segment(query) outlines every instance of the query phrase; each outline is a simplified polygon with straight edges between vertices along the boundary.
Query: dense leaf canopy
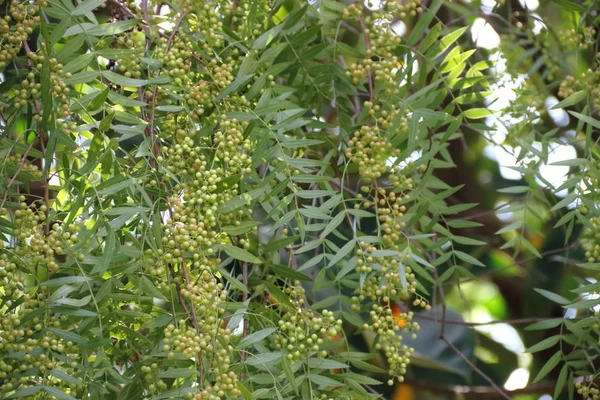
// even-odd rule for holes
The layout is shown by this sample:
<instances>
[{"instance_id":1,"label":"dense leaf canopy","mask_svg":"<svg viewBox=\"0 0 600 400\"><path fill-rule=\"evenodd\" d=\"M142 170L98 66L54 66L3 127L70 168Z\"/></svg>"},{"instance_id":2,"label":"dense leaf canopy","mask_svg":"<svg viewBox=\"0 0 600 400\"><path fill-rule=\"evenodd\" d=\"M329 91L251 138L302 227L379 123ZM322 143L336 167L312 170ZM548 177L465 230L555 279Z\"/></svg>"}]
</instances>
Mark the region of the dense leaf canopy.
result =
<instances>
[{"instance_id":1,"label":"dense leaf canopy","mask_svg":"<svg viewBox=\"0 0 600 400\"><path fill-rule=\"evenodd\" d=\"M599 398L597 376L600 324L600 209L598 205L600 107L599 22L597 0L460 1L210 0L82 0L5 0L0 10L0 169L0 399L371 399L537 398Z\"/></svg>"}]
</instances>

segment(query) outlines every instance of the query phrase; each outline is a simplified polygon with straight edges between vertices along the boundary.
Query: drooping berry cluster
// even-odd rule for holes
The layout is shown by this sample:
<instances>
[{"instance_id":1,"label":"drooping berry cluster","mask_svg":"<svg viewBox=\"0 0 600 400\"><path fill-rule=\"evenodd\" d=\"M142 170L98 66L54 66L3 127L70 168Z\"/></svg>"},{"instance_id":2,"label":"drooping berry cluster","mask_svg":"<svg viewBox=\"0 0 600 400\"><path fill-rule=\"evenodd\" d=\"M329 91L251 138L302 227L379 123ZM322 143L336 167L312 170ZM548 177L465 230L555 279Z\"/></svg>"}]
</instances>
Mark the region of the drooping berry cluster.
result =
<instances>
[{"instance_id":1,"label":"drooping berry cluster","mask_svg":"<svg viewBox=\"0 0 600 400\"><path fill-rule=\"evenodd\" d=\"M82 256L69 250L77 243L77 229L68 230L55 225L50 232L45 232L43 228L47 210L46 205L30 206L24 202L25 197L21 196L20 208L14 211L14 240L11 251L0 253L0 285L3 289L3 302L0 308L0 366L0 392L9 392L17 388L21 389L42 385L53 386L67 393L75 393L78 384L50 377L51 372L75 375L80 361L80 350L78 345L71 341L67 329L71 329L67 315L51 310L52 304L61 298L54 296L45 288L39 287L25 277L33 271L40 277L45 277L49 280L60 267L55 257L69 252L78 257Z\"/></svg>"},{"instance_id":2,"label":"drooping berry cluster","mask_svg":"<svg viewBox=\"0 0 600 400\"><path fill-rule=\"evenodd\" d=\"M588 91L592 106L596 109L600 109L600 69L589 69L577 76L568 75L561 83L559 89L559 96L565 98L580 90L586 90Z\"/></svg>"},{"instance_id":3,"label":"drooping berry cluster","mask_svg":"<svg viewBox=\"0 0 600 400\"><path fill-rule=\"evenodd\" d=\"M582 234L581 242L582 246L585 251L585 255L587 262L594 263L600 260L600 217L594 216L589 219L589 223L594 228L588 229Z\"/></svg>"},{"instance_id":4,"label":"drooping berry cluster","mask_svg":"<svg viewBox=\"0 0 600 400\"><path fill-rule=\"evenodd\" d=\"M595 38L596 30L591 26L587 26L580 29L567 29L560 32L558 36L561 40L562 44L569 49L586 50L595 43Z\"/></svg>"},{"instance_id":5,"label":"drooping berry cluster","mask_svg":"<svg viewBox=\"0 0 600 400\"><path fill-rule=\"evenodd\" d=\"M33 31L34 27L40 21L39 12L39 7L47 7L47 2L43 0L32 2L20 2L17 0L12 0L10 4L9 13L4 18L0 19L0 69L2 69L16 57L21 50L23 42L27 40L29 36Z\"/></svg>"},{"instance_id":6,"label":"drooping berry cluster","mask_svg":"<svg viewBox=\"0 0 600 400\"><path fill-rule=\"evenodd\" d=\"M193 81L196 74L191 67L193 56L193 51L194 47L188 36L178 35L171 41L165 38L161 38L157 44L154 51L154 57L161 62L163 68L173 79L173 83L179 86L183 86L189 82Z\"/></svg>"},{"instance_id":7,"label":"drooping berry cluster","mask_svg":"<svg viewBox=\"0 0 600 400\"><path fill-rule=\"evenodd\" d=\"M142 54L145 44L145 38L143 32L132 31L124 38L119 38L117 45L120 48L126 49L123 55L119 57L116 61L117 72L128 78L142 78L142 68L143 66L139 55Z\"/></svg>"},{"instance_id":8,"label":"drooping berry cluster","mask_svg":"<svg viewBox=\"0 0 600 400\"><path fill-rule=\"evenodd\" d=\"M287 359L291 361L297 361L308 358L312 353L324 358L328 352L320 349L322 345L334 339L341 330L342 321L335 318L334 313L327 310L322 310L320 315L304 307L306 303L305 291L298 281L287 287L283 290L288 296L293 307L282 305L280 308L281 318L278 322L278 330L272 339L273 349L285 351Z\"/></svg>"},{"instance_id":9,"label":"drooping berry cluster","mask_svg":"<svg viewBox=\"0 0 600 400\"><path fill-rule=\"evenodd\" d=\"M54 101L56 101L55 106L59 111L57 116L62 119L69 117L70 113L68 98L70 89L63 80L71 75L63 73L63 65L55 58L46 57L41 51L37 53L28 52L27 56L33 65L26 77L21 83L22 87L16 94L17 99L16 106L23 107L29 105L32 99L40 105L43 90L47 90ZM47 61L50 72L50 88L42 88L40 77ZM35 118L40 119L42 115L36 115ZM41 105L39 110L35 110L41 112Z\"/></svg>"},{"instance_id":10,"label":"drooping berry cluster","mask_svg":"<svg viewBox=\"0 0 600 400\"><path fill-rule=\"evenodd\" d=\"M229 2L213 1L206 1L199 3L192 0L181 0L183 7L183 12L188 13L195 12L187 17L191 28L195 30L199 33L203 49L207 50L216 49L222 47L224 42L223 33L223 18L229 15L231 11L231 5Z\"/></svg>"},{"instance_id":11,"label":"drooping berry cluster","mask_svg":"<svg viewBox=\"0 0 600 400\"><path fill-rule=\"evenodd\" d=\"M595 383L591 382L578 382L574 384L577 392L583 399L588 400L596 400L600 399L600 390Z\"/></svg>"},{"instance_id":12,"label":"drooping berry cluster","mask_svg":"<svg viewBox=\"0 0 600 400\"><path fill-rule=\"evenodd\" d=\"M356 132L350 140L346 152L346 156L354 162L358 164L360 175L368 179L376 179L381 177L388 170L387 161L390 156L396 156L400 153L399 149L392 149L391 144L383 132L376 126L368 126L364 125Z\"/></svg>"},{"instance_id":13,"label":"drooping berry cluster","mask_svg":"<svg viewBox=\"0 0 600 400\"><path fill-rule=\"evenodd\" d=\"M394 303L401 299L406 299L416 292L416 277L410 268L404 264L411 256L407 254L400 254L396 256L379 256L378 251L374 245L362 242L356 254L359 258L357 265L357 272L367 275L363 285L355 291L353 298L353 309L360 310L366 299L373 303L369 312L370 322L364 324L363 329L375 332L379 338L376 348L384 351L389 365L389 374L402 382L413 349L401 343L403 338L398 334L400 331L413 333L413 337L419 329L419 325L412 321L413 313L395 310ZM429 309L429 305L424 301L419 300L414 303Z\"/></svg>"}]
</instances>

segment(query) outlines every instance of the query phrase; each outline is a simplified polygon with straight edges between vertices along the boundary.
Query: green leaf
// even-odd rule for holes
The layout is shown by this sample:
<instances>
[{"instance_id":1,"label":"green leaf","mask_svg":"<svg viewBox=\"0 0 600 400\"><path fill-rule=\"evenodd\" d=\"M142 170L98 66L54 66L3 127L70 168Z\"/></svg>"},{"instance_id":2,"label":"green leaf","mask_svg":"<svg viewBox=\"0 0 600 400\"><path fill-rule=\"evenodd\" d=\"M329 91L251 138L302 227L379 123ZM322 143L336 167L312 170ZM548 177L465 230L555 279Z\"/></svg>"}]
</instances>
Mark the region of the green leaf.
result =
<instances>
[{"instance_id":1,"label":"green leaf","mask_svg":"<svg viewBox=\"0 0 600 400\"><path fill-rule=\"evenodd\" d=\"M237 384L237 386L245 400L252 400L252 392L250 392L248 388L240 381L238 381Z\"/></svg>"},{"instance_id":2,"label":"green leaf","mask_svg":"<svg viewBox=\"0 0 600 400\"><path fill-rule=\"evenodd\" d=\"M312 369L324 369L329 370L340 369L344 369L349 368L349 366L341 362L329 359L315 358L309 358L307 361L307 365Z\"/></svg>"},{"instance_id":3,"label":"green leaf","mask_svg":"<svg viewBox=\"0 0 600 400\"><path fill-rule=\"evenodd\" d=\"M463 261L473 265L476 265L481 267L485 267L485 265L481 262L472 256L459 250L454 250L453 253L455 255L460 259Z\"/></svg>"},{"instance_id":4,"label":"green leaf","mask_svg":"<svg viewBox=\"0 0 600 400\"><path fill-rule=\"evenodd\" d=\"M198 389L194 387L183 387L177 389L171 390L153 397L152 396L152 400L172 399L176 399L185 398L187 394L193 394L198 392Z\"/></svg>"},{"instance_id":5,"label":"green leaf","mask_svg":"<svg viewBox=\"0 0 600 400\"><path fill-rule=\"evenodd\" d=\"M486 108L471 108L473 109L468 109L463 112L462 115L467 118L472 119L481 119L493 114L493 112Z\"/></svg>"},{"instance_id":6,"label":"green leaf","mask_svg":"<svg viewBox=\"0 0 600 400\"><path fill-rule=\"evenodd\" d=\"M469 27L466 26L459 28L448 34L442 38L441 37L440 42L441 52L445 51L448 47L456 41L468 28Z\"/></svg>"},{"instance_id":7,"label":"green leaf","mask_svg":"<svg viewBox=\"0 0 600 400\"><path fill-rule=\"evenodd\" d=\"M312 278L293 269L284 265L273 264L268 267L276 276L281 277L290 278L295 280L306 281L312 281Z\"/></svg>"},{"instance_id":8,"label":"green leaf","mask_svg":"<svg viewBox=\"0 0 600 400\"><path fill-rule=\"evenodd\" d=\"M198 373L195 369L187 368L170 368L166 370L159 372L157 376L160 378L174 379L179 378L187 378Z\"/></svg>"},{"instance_id":9,"label":"green leaf","mask_svg":"<svg viewBox=\"0 0 600 400\"><path fill-rule=\"evenodd\" d=\"M556 384L553 398L558 399L563 389L567 379L567 377L569 374L569 366L570 365L566 364L562 367L556 382Z\"/></svg>"},{"instance_id":10,"label":"green leaf","mask_svg":"<svg viewBox=\"0 0 600 400\"><path fill-rule=\"evenodd\" d=\"M243 283L234 277L229 274L223 267L219 268L219 274L220 274L236 289L241 291L242 292L246 293L250 292L248 290Z\"/></svg>"},{"instance_id":11,"label":"green leaf","mask_svg":"<svg viewBox=\"0 0 600 400\"><path fill-rule=\"evenodd\" d=\"M271 352L269 353L262 353L252 354L247 358L245 362L249 365L258 368L264 369L266 367L272 366L280 360L282 356L282 352Z\"/></svg>"},{"instance_id":12,"label":"green leaf","mask_svg":"<svg viewBox=\"0 0 600 400\"><path fill-rule=\"evenodd\" d=\"M331 378L316 374L311 374L310 377L312 383L318 386L325 388L327 388L343 386L344 385L340 382Z\"/></svg>"},{"instance_id":13,"label":"green leaf","mask_svg":"<svg viewBox=\"0 0 600 400\"><path fill-rule=\"evenodd\" d=\"M600 300L596 299L588 299L590 300L586 300L578 301L567 305L563 307L567 308L582 309L586 309L596 307L599 303L600 305Z\"/></svg>"},{"instance_id":14,"label":"green leaf","mask_svg":"<svg viewBox=\"0 0 600 400\"><path fill-rule=\"evenodd\" d=\"M133 179L129 179L121 180L123 176L118 176L112 181L107 181L97 187L100 189L97 193L102 196L106 195L107 196L113 195L131 187L132 187L133 183Z\"/></svg>"},{"instance_id":15,"label":"green leaf","mask_svg":"<svg viewBox=\"0 0 600 400\"><path fill-rule=\"evenodd\" d=\"M277 328L273 327L269 328L266 328L259 331L253 333L242 339L239 343L237 347L241 349L249 347L260 342L266 338L270 335L277 331Z\"/></svg>"},{"instance_id":16,"label":"green leaf","mask_svg":"<svg viewBox=\"0 0 600 400\"><path fill-rule=\"evenodd\" d=\"M140 87L148 84L149 82L148 80L129 78L115 73L111 71L102 71L102 75L111 82L117 85L127 87Z\"/></svg>"},{"instance_id":17,"label":"green leaf","mask_svg":"<svg viewBox=\"0 0 600 400\"><path fill-rule=\"evenodd\" d=\"M578 267L594 271L600 271L600 263L579 263L575 265Z\"/></svg>"},{"instance_id":18,"label":"green leaf","mask_svg":"<svg viewBox=\"0 0 600 400\"><path fill-rule=\"evenodd\" d=\"M106 0L84 0L83 2L79 3L79 4L75 9L71 11L71 15L74 16L79 16L87 14L89 12L93 11L93 10L106 2Z\"/></svg>"},{"instance_id":19,"label":"green leaf","mask_svg":"<svg viewBox=\"0 0 600 400\"><path fill-rule=\"evenodd\" d=\"M268 43L275 39L279 34L283 28L283 24L278 24L269 30L265 32L255 40L252 46L253 50L260 50L266 47Z\"/></svg>"},{"instance_id":20,"label":"green leaf","mask_svg":"<svg viewBox=\"0 0 600 400\"><path fill-rule=\"evenodd\" d=\"M82 299L62 298L55 301L54 304L65 305L66 305L74 307L82 307L86 305L90 302L92 296L90 295L83 297Z\"/></svg>"},{"instance_id":21,"label":"green leaf","mask_svg":"<svg viewBox=\"0 0 600 400\"><path fill-rule=\"evenodd\" d=\"M526 330L533 330L531 331L540 330L545 330L549 329L554 328L562 324L562 318L556 318L552 319L547 320L534 323L524 328Z\"/></svg>"},{"instance_id":22,"label":"green leaf","mask_svg":"<svg viewBox=\"0 0 600 400\"><path fill-rule=\"evenodd\" d=\"M81 336L73 332L64 330L62 329L54 328L50 328L49 330L59 337L65 340L70 341L74 343L80 344L84 344L88 343L88 340Z\"/></svg>"},{"instance_id":23,"label":"green leaf","mask_svg":"<svg viewBox=\"0 0 600 400\"><path fill-rule=\"evenodd\" d=\"M93 61L95 57L93 53L87 53L77 57L63 67L63 71L66 73L74 73L79 71L85 68Z\"/></svg>"},{"instance_id":24,"label":"green leaf","mask_svg":"<svg viewBox=\"0 0 600 400\"><path fill-rule=\"evenodd\" d=\"M220 213L227 213L235 210L243 206L247 205L259 197L266 192L267 188L265 187L261 187L234 197L222 204L218 206L217 211Z\"/></svg>"},{"instance_id":25,"label":"green leaf","mask_svg":"<svg viewBox=\"0 0 600 400\"><path fill-rule=\"evenodd\" d=\"M442 23L438 23L432 27L422 41L419 47L419 52L423 54L437 41L442 29L443 25Z\"/></svg>"},{"instance_id":26,"label":"green leaf","mask_svg":"<svg viewBox=\"0 0 600 400\"><path fill-rule=\"evenodd\" d=\"M363 371L367 371L382 374L386 373L386 371L379 367L370 363L360 360L351 360L350 363L357 368Z\"/></svg>"},{"instance_id":27,"label":"green leaf","mask_svg":"<svg viewBox=\"0 0 600 400\"><path fill-rule=\"evenodd\" d=\"M254 264L260 264L264 262L259 258L245 250L238 247L226 244L220 246L225 252L229 256L241 261L248 262Z\"/></svg>"},{"instance_id":28,"label":"green leaf","mask_svg":"<svg viewBox=\"0 0 600 400\"><path fill-rule=\"evenodd\" d=\"M493 93L490 91L482 91L480 92L475 92L463 94L455 98L456 99L452 100L458 104L466 105L477 102L482 102Z\"/></svg>"},{"instance_id":29,"label":"green leaf","mask_svg":"<svg viewBox=\"0 0 600 400\"><path fill-rule=\"evenodd\" d=\"M452 240L460 244L474 246L482 246L487 244L486 242L462 236L454 235L453 237L452 235Z\"/></svg>"},{"instance_id":30,"label":"green leaf","mask_svg":"<svg viewBox=\"0 0 600 400\"><path fill-rule=\"evenodd\" d=\"M582 90L577 92L576 92L566 98L553 106L551 110L559 109L569 107L579 103L587 98L588 92L587 90Z\"/></svg>"},{"instance_id":31,"label":"green leaf","mask_svg":"<svg viewBox=\"0 0 600 400\"><path fill-rule=\"evenodd\" d=\"M128 19L130 20L118 21L99 25L95 25L86 31L87 34L93 36L113 36L127 31L135 27L140 23L141 19Z\"/></svg>"},{"instance_id":32,"label":"green leaf","mask_svg":"<svg viewBox=\"0 0 600 400\"><path fill-rule=\"evenodd\" d=\"M443 1L439 0L434 0L430 7L423 15L418 18L417 22L411 32L407 42L408 46L414 46L423 36L424 31L429 25L436 15L443 3Z\"/></svg>"},{"instance_id":33,"label":"green leaf","mask_svg":"<svg viewBox=\"0 0 600 400\"><path fill-rule=\"evenodd\" d=\"M182 106L172 105L159 105L161 106L157 106L154 108L158 111L171 112L179 112L184 110L186 109Z\"/></svg>"},{"instance_id":34,"label":"green leaf","mask_svg":"<svg viewBox=\"0 0 600 400\"><path fill-rule=\"evenodd\" d=\"M347 243L331 258L327 268L329 268L335 265L336 265L344 258L353 251L356 245L356 244L355 240L352 240Z\"/></svg>"},{"instance_id":35,"label":"green leaf","mask_svg":"<svg viewBox=\"0 0 600 400\"><path fill-rule=\"evenodd\" d=\"M7 400L12 399L26 397L30 396L37 393L43 389L43 387L41 386L32 386L15 392L7 397L6 398Z\"/></svg>"},{"instance_id":36,"label":"green leaf","mask_svg":"<svg viewBox=\"0 0 600 400\"><path fill-rule=\"evenodd\" d=\"M568 111L568 113L572 115L578 119L588 124L597 129L600 129L600 121L586 115L576 112L572 111Z\"/></svg>"},{"instance_id":37,"label":"green leaf","mask_svg":"<svg viewBox=\"0 0 600 400\"><path fill-rule=\"evenodd\" d=\"M108 95L108 99L116 105L119 105L125 107L142 107L147 105L147 103L139 100L124 96L118 93L109 90Z\"/></svg>"},{"instance_id":38,"label":"green leaf","mask_svg":"<svg viewBox=\"0 0 600 400\"><path fill-rule=\"evenodd\" d=\"M45 386L42 389L50 395L55 397L59 399L70 400L77 400L76 398L67 394L61 390L57 388L53 387Z\"/></svg>"},{"instance_id":39,"label":"green leaf","mask_svg":"<svg viewBox=\"0 0 600 400\"><path fill-rule=\"evenodd\" d=\"M256 221L242 221L238 225L230 226L225 226L221 229L226 233L233 236L241 235L252 230L256 227L260 225L260 223Z\"/></svg>"},{"instance_id":40,"label":"green leaf","mask_svg":"<svg viewBox=\"0 0 600 400\"><path fill-rule=\"evenodd\" d=\"M566 305L570 303L571 302L567 299L557 294L551 292L547 290L538 288L534 288L535 291L544 297L558 304L562 305Z\"/></svg>"},{"instance_id":41,"label":"green leaf","mask_svg":"<svg viewBox=\"0 0 600 400\"><path fill-rule=\"evenodd\" d=\"M57 278L46 281L41 283L41 286L50 287L57 287L67 285L78 284L82 284L91 280L91 278L82 276L67 276L65 277Z\"/></svg>"},{"instance_id":42,"label":"green leaf","mask_svg":"<svg viewBox=\"0 0 600 400\"><path fill-rule=\"evenodd\" d=\"M502 188L497 190L497 192L502 193L515 194L519 194L531 192L533 190L528 186L510 186L512 187Z\"/></svg>"},{"instance_id":43,"label":"green leaf","mask_svg":"<svg viewBox=\"0 0 600 400\"><path fill-rule=\"evenodd\" d=\"M561 335L556 335L547 338L541 341L527 349L526 352L533 353L541 351L549 348L555 345L560 341L561 337Z\"/></svg>"},{"instance_id":44,"label":"green leaf","mask_svg":"<svg viewBox=\"0 0 600 400\"><path fill-rule=\"evenodd\" d=\"M537 383L538 382L542 379L551 371L557 366L561 359L563 355L562 356L562 351L559 350L551 357L541 369L535 378L533 382L533 383Z\"/></svg>"},{"instance_id":45,"label":"green leaf","mask_svg":"<svg viewBox=\"0 0 600 400\"><path fill-rule=\"evenodd\" d=\"M579 4L578 3L571 0L550 0L566 10L575 12L582 13L586 11L584 7L583 7Z\"/></svg>"},{"instance_id":46,"label":"green leaf","mask_svg":"<svg viewBox=\"0 0 600 400\"><path fill-rule=\"evenodd\" d=\"M343 222L345 217L345 212L340 212L332 219L329 222L321 234L320 238L325 238Z\"/></svg>"},{"instance_id":47,"label":"green leaf","mask_svg":"<svg viewBox=\"0 0 600 400\"><path fill-rule=\"evenodd\" d=\"M84 71L80 72L74 74L69 78L64 79L65 84L69 85L73 85L78 84L91 82L100 76L100 71Z\"/></svg>"},{"instance_id":48,"label":"green leaf","mask_svg":"<svg viewBox=\"0 0 600 400\"><path fill-rule=\"evenodd\" d=\"M335 51L340 54L344 56L350 57L358 59L362 59L366 56L364 54L354 47L348 45L348 44L338 41L336 42L335 43Z\"/></svg>"}]
</instances>

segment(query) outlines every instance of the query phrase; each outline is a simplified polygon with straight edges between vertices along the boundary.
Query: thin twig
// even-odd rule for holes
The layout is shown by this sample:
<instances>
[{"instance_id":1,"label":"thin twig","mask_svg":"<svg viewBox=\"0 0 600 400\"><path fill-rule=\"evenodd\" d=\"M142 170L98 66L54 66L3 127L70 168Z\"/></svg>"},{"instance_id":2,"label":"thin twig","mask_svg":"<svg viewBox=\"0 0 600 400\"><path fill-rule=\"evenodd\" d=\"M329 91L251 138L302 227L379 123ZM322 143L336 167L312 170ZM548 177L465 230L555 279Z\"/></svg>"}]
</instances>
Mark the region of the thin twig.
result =
<instances>
[{"instance_id":1,"label":"thin twig","mask_svg":"<svg viewBox=\"0 0 600 400\"><path fill-rule=\"evenodd\" d=\"M243 262L242 267L242 282L245 288L248 284L248 264L247 262ZM248 322L246 318L243 318L243 329L242 336L244 339L247 335L248 331ZM244 304L247 300L248 296L248 292L244 291L242 293L242 300ZM245 358L245 352L241 352L241 361L244 362Z\"/></svg>"},{"instance_id":2,"label":"thin twig","mask_svg":"<svg viewBox=\"0 0 600 400\"><path fill-rule=\"evenodd\" d=\"M511 400L511 397L507 395L505 391L501 388L486 374L482 371L467 357L457 348L445 337L440 338L464 361L468 364L473 371L474 371L490 384L493 389L498 393L498 395L508 400Z\"/></svg>"},{"instance_id":3,"label":"thin twig","mask_svg":"<svg viewBox=\"0 0 600 400\"><path fill-rule=\"evenodd\" d=\"M147 121L148 122L148 126L146 131L146 135L151 139L153 151L155 155L161 155L161 150L155 140L154 130L155 128L156 101L158 86L154 86L151 102L151 110L150 115ZM168 36L167 42L165 48L164 55L168 54L173 43L174 38L182 23L184 19L187 14L183 12L179 17L174 27L170 36Z\"/></svg>"},{"instance_id":4,"label":"thin twig","mask_svg":"<svg viewBox=\"0 0 600 400\"><path fill-rule=\"evenodd\" d=\"M46 166L41 163L42 170L46 170L46 173L44 173L43 182L44 196L43 196L46 207L45 216L48 217L50 211L49 196L50 198L48 171L50 170L50 166ZM40 143L40 149L42 153L42 160L46 160L46 148L45 143L46 133L41 129L43 128L39 120L36 127L36 136ZM29 54L32 53L27 41L27 40L22 42L26 54L28 67L31 68L32 64ZM34 105L37 115L41 117L42 113L40 105L38 100L34 99ZM50 224L46 222L44 225L44 232L47 236L50 231Z\"/></svg>"},{"instance_id":5,"label":"thin twig","mask_svg":"<svg viewBox=\"0 0 600 400\"><path fill-rule=\"evenodd\" d=\"M440 337L444 337L445 332L446 318L447 309L446 305L444 289L443 290L443 285L436 284L440 298L440 301L442 309L441 322ZM437 268L434 268L433 271L436 282L439 282L439 275L437 272Z\"/></svg>"},{"instance_id":6,"label":"thin twig","mask_svg":"<svg viewBox=\"0 0 600 400\"><path fill-rule=\"evenodd\" d=\"M32 141L27 149L24 153L21 159L19 166L8 183L6 189L6 191L0 204L0 210L2 210L8 198L10 188L25 165L27 160L27 156L32 147L34 142Z\"/></svg>"},{"instance_id":7,"label":"thin twig","mask_svg":"<svg viewBox=\"0 0 600 400\"><path fill-rule=\"evenodd\" d=\"M363 31L364 35L366 49L368 54L370 53L371 47L370 40L366 31L367 29L365 24L362 18L358 18L359 22ZM372 69L369 69L368 72L369 97L371 103L374 99L374 85Z\"/></svg>"},{"instance_id":8,"label":"thin twig","mask_svg":"<svg viewBox=\"0 0 600 400\"><path fill-rule=\"evenodd\" d=\"M338 190L342 189L343 188L343 190L354 197L356 197L358 194L359 193L355 191L344 185L343 187L340 182L336 179L337 180L333 180L330 182L331 186Z\"/></svg>"},{"instance_id":9,"label":"thin twig","mask_svg":"<svg viewBox=\"0 0 600 400\"><path fill-rule=\"evenodd\" d=\"M364 387L370 392L374 394L380 395L380 399L383 400L388 400L376 390L371 387L371 386L367 384L363 384Z\"/></svg>"},{"instance_id":10,"label":"thin twig","mask_svg":"<svg viewBox=\"0 0 600 400\"><path fill-rule=\"evenodd\" d=\"M182 23L184 19L187 15L185 12L181 14L180 15L177 20L171 34L168 38L165 49L165 53L166 55L169 51L172 45L172 43L176 34L181 26Z\"/></svg>"}]
</instances>

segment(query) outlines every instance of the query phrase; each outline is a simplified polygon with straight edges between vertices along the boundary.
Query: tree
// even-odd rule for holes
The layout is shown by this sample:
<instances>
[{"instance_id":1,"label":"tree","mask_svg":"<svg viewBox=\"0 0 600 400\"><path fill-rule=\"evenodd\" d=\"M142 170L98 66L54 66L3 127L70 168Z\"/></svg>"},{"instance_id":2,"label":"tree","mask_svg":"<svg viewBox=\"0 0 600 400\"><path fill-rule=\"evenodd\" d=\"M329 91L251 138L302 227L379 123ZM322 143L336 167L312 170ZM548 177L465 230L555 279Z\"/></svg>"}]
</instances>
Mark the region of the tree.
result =
<instances>
[{"instance_id":1,"label":"tree","mask_svg":"<svg viewBox=\"0 0 600 400\"><path fill-rule=\"evenodd\" d=\"M596 2L545 1L535 13L516 0L488 9L478 2L422 1L345 2L332 0L182 1L59 0L13 1L3 9L0 69L2 178L0 232L0 398L121 399L306 399L450 398L461 392L473 398L535 398L547 392L557 398L598 397L595 369L598 351L597 274L599 210L596 203L598 118ZM490 328L503 326L530 352L529 359L506 347ZM504 383L517 368L530 373L533 381L516 387ZM517 183L508 178L499 151L512 156ZM474 320L473 308L492 320ZM498 44L480 47L499 34Z\"/></svg>"}]
</instances>

